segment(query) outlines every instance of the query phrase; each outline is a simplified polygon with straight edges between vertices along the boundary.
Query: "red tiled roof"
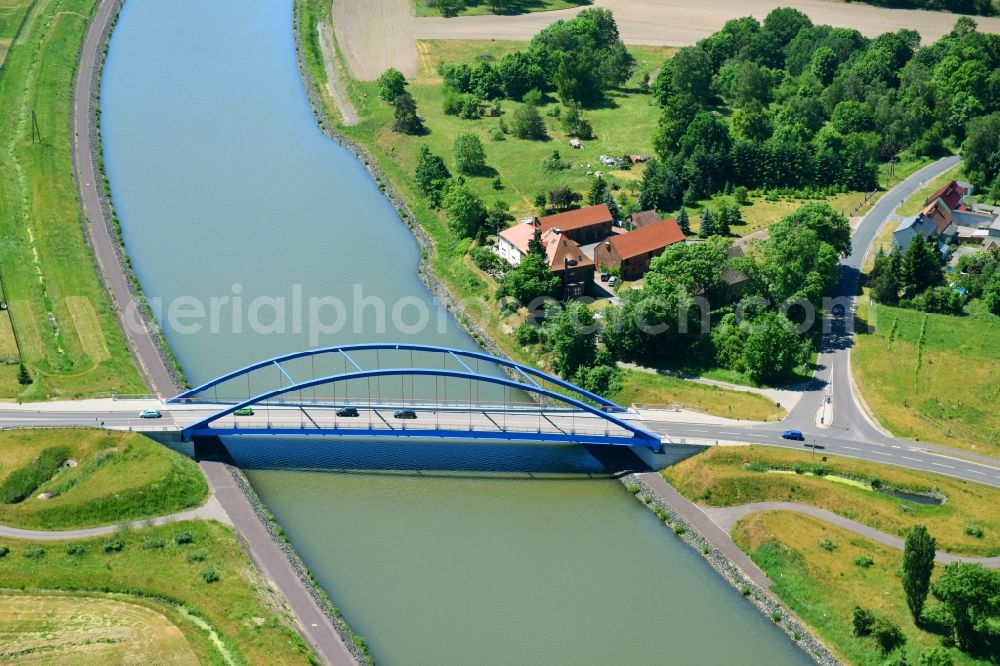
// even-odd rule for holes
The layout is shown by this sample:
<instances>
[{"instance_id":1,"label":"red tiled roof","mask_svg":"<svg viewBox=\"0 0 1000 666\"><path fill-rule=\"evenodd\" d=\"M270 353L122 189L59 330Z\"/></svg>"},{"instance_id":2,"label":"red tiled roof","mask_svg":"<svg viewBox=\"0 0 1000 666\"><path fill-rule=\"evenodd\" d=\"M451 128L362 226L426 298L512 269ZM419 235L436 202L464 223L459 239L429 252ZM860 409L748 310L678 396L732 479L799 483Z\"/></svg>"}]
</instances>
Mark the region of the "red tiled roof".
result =
<instances>
[{"instance_id":1,"label":"red tiled roof","mask_svg":"<svg viewBox=\"0 0 1000 666\"><path fill-rule=\"evenodd\" d=\"M609 238L606 242L610 242L623 260L663 248L675 243L685 241L685 236L674 219L670 218L638 229L630 232Z\"/></svg>"},{"instance_id":2,"label":"red tiled roof","mask_svg":"<svg viewBox=\"0 0 1000 666\"><path fill-rule=\"evenodd\" d=\"M544 236L547 260L551 271L562 271L566 266L566 260L575 261L577 266L593 265L593 261L583 253L578 244L563 235L550 232Z\"/></svg>"},{"instance_id":3,"label":"red tiled roof","mask_svg":"<svg viewBox=\"0 0 1000 666\"><path fill-rule=\"evenodd\" d=\"M942 199L950 209L955 209L959 206L961 198L965 193L965 189L960 186L953 180L926 199L925 203L929 203L938 198Z\"/></svg>"},{"instance_id":4,"label":"red tiled roof","mask_svg":"<svg viewBox=\"0 0 1000 666\"><path fill-rule=\"evenodd\" d=\"M567 231L613 222L613 217L607 205L602 204L542 217L538 220L543 233L553 228L558 228L562 231Z\"/></svg>"},{"instance_id":5,"label":"red tiled roof","mask_svg":"<svg viewBox=\"0 0 1000 666\"><path fill-rule=\"evenodd\" d=\"M922 215L934 223L938 235L943 234L948 227L953 221L953 217L949 208L943 199L935 199L921 211Z\"/></svg>"}]
</instances>

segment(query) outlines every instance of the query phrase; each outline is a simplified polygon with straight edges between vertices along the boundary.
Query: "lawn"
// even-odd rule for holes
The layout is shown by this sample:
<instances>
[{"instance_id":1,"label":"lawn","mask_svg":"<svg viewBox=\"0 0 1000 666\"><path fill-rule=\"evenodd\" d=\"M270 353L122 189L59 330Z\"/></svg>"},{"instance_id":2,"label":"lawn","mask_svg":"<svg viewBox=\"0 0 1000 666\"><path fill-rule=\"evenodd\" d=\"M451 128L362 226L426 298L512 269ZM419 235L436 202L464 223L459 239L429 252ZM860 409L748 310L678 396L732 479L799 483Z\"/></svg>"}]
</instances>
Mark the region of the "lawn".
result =
<instances>
[{"instance_id":1,"label":"lawn","mask_svg":"<svg viewBox=\"0 0 1000 666\"><path fill-rule=\"evenodd\" d=\"M676 405L693 410L727 418L760 421L775 421L785 416L784 410L765 398L755 393L732 391L673 377L634 370L623 370L623 389L613 398L620 403L627 405L638 403L657 405Z\"/></svg>"},{"instance_id":2,"label":"lawn","mask_svg":"<svg viewBox=\"0 0 1000 666\"><path fill-rule=\"evenodd\" d=\"M201 663L226 663L222 652L230 653L232 662L250 664L311 664L310 650L294 629L290 614L282 601L258 573L232 530L215 522L192 521L119 533L113 536L69 542L2 541L11 551L0 560L0 576L5 588L32 591L47 590L80 593L116 593L163 613L183 634ZM149 605L137 597L159 601Z\"/></svg>"},{"instance_id":3,"label":"lawn","mask_svg":"<svg viewBox=\"0 0 1000 666\"><path fill-rule=\"evenodd\" d=\"M520 14L532 12L556 10L584 6L591 4L591 0L506 0L502 3L509 8L501 13L508 14ZM465 0L465 7L460 11L460 15L475 15L494 14L493 6L489 0ZM434 6L433 0L413 0L414 12L416 16L441 16L441 11Z\"/></svg>"},{"instance_id":4,"label":"lawn","mask_svg":"<svg viewBox=\"0 0 1000 666\"><path fill-rule=\"evenodd\" d=\"M71 663L85 666L115 663L155 663L176 664L197 663L200 659L179 625L176 610L164 604L122 597L0 593L0 659L9 664L37 663L41 660L52 663Z\"/></svg>"},{"instance_id":5,"label":"lawn","mask_svg":"<svg viewBox=\"0 0 1000 666\"><path fill-rule=\"evenodd\" d=\"M929 473L834 456L823 456L816 459L830 474L859 479L879 479L885 484L912 490L931 490L943 494L946 499L943 505L926 505L900 499L871 490L813 475L771 473L744 468L744 464L759 463L765 467L790 469L797 465L808 468L814 458L808 453L761 446L744 447L715 447L664 470L662 474L669 483L688 498L710 506L727 506L764 501L793 501L819 507L901 538L916 524L924 524L937 539L939 547L948 552L978 556L1000 556L1000 514L995 510L1000 504L1000 489ZM972 536L965 531L969 526L982 529L982 537Z\"/></svg>"},{"instance_id":6,"label":"lawn","mask_svg":"<svg viewBox=\"0 0 1000 666\"><path fill-rule=\"evenodd\" d=\"M862 606L887 617L906 634L907 663L916 664L920 651L940 644L940 636L923 630L912 621L896 571L901 566L902 553L803 515L785 512L769 512L749 516L735 526L734 535L736 542L774 582L770 589L814 631L844 662L860 666L874 666L885 663L885 658L870 639L855 637L852 632L852 608ZM956 649L950 649L954 662L960 666L989 663L974 659ZM875 562L867 568L853 563L858 557L869 557ZM833 550L822 549L819 544L825 539L836 545ZM937 603L930 597L928 607ZM935 574L943 569L938 565Z\"/></svg>"},{"instance_id":7,"label":"lawn","mask_svg":"<svg viewBox=\"0 0 1000 666\"><path fill-rule=\"evenodd\" d=\"M974 308L965 316L931 314L862 301L858 313L859 320L867 321L868 326L860 325L852 353L852 371L859 390L881 424L897 436L945 444L990 455L1000 455L1000 412L996 409L1000 396L1000 318Z\"/></svg>"},{"instance_id":8,"label":"lawn","mask_svg":"<svg viewBox=\"0 0 1000 666\"><path fill-rule=\"evenodd\" d=\"M35 469L34 481L26 485L27 497L21 501L0 503L0 523L26 528L51 529L79 528L156 517L199 505L205 501L208 489L201 471L193 461L139 434L86 429L42 430L9 430L0 432L0 448L4 452L0 462L0 493L5 494L17 478ZM52 456L55 466L67 459L75 461L77 466L54 470L39 464L41 459ZM38 499L41 493L56 493L51 499Z\"/></svg>"},{"instance_id":9,"label":"lawn","mask_svg":"<svg viewBox=\"0 0 1000 666\"><path fill-rule=\"evenodd\" d=\"M75 397L102 392L139 393L145 391L98 275L83 229L71 163L69 118L74 71L84 32L96 5L94 0L37 0L27 17L20 35L8 54L0 78L0 236L3 240L0 263L4 295L20 348L20 356L35 382L25 388L16 383L17 363L0 365L0 397L31 400L52 397Z\"/></svg>"},{"instance_id":10,"label":"lawn","mask_svg":"<svg viewBox=\"0 0 1000 666\"><path fill-rule=\"evenodd\" d=\"M925 206L925 202L929 196L953 180L962 178L964 174L961 163L952 167L927 183L915 192L903 202L897 210L896 213L904 217L915 215L921 211Z\"/></svg>"}]
</instances>

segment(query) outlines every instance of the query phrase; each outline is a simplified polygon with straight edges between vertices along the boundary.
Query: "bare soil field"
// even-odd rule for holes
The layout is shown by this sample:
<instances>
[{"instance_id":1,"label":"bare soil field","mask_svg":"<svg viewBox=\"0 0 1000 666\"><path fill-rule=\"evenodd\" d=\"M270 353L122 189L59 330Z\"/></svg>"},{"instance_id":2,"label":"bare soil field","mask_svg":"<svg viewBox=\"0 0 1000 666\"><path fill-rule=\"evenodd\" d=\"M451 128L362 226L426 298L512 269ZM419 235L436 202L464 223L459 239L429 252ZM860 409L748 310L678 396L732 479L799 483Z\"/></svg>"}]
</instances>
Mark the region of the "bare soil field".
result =
<instances>
[{"instance_id":1,"label":"bare soil field","mask_svg":"<svg viewBox=\"0 0 1000 666\"><path fill-rule=\"evenodd\" d=\"M485 15L453 17L414 17L411 0L332 0L335 34L355 79L373 80L390 65L398 68L409 78L418 73L418 55L416 41L420 39L527 40L548 24L574 15L584 8L579 8L506 16ZM687 46L720 29L726 20L748 15L763 19L773 8L792 4L784 0L698 0L596 0L592 6L611 9L615 15L623 40L629 44ZM951 30L957 18L955 14L921 10L888 9L864 4L834 2L827 0L799 0L793 5L811 17L814 23L853 28L870 37L904 28L917 29L925 43L930 43ZM1000 17L975 17L981 31L1000 32Z\"/></svg>"}]
</instances>

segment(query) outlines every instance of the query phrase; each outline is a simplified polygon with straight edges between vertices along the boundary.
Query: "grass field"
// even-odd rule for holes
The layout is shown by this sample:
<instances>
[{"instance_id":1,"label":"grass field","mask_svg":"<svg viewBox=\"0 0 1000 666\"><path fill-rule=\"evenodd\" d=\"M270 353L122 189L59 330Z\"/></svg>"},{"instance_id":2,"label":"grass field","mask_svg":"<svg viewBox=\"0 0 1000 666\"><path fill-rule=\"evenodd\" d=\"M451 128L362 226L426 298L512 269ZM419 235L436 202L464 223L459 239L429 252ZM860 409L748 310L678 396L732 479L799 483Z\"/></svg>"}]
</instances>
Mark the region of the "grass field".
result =
<instances>
[{"instance_id":1,"label":"grass field","mask_svg":"<svg viewBox=\"0 0 1000 666\"><path fill-rule=\"evenodd\" d=\"M510 8L504 13L511 14L519 14L531 12L556 10L583 6L591 4L591 0L507 0L506 4ZM463 15L480 15L494 13L490 0L465 0L465 6L459 14ZM442 12L434 6L432 1L426 0L413 0L414 12L416 16L440 16Z\"/></svg>"},{"instance_id":2,"label":"grass field","mask_svg":"<svg viewBox=\"0 0 1000 666\"><path fill-rule=\"evenodd\" d=\"M169 607L153 602L135 603L120 596L116 598L46 594L7 594L0 594L0 660L7 664L52 663L72 663L84 666L117 663L194 664L198 658L180 627L167 616ZM157 610L154 605L164 606Z\"/></svg>"},{"instance_id":3,"label":"grass field","mask_svg":"<svg viewBox=\"0 0 1000 666\"><path fill-rule=\"evenodd\" d=\"M732 391L673 377L626 369L623 374L623 389L613 398L622 404L643 403L665 405L677 405L710 414L728 418L761 421L775 421L786 415L784 410L765 398L755 393Z\"/></svg>"},{"instance_id":4,"label":"grass field","mask_svg":"<svg viewBox=\"0 0 1000 666\"><path fill-rule=\"evenodd\" d=\"M886 616L905 632L907 663L917 664L920 651L940 644L941 637L918 628L912 621L896 571L902 563L902 553L806 516L784 512L769 512L749 516L734 527L734 540L774 582L771 589L786 605L799 615L844 662L860 666L875 666L887 662L870 640L853 636L851 619L853 606L859 605ZM960 666L989 663L975 660L955 649L950 649L954 662ZM870 557L875 563L866 568L853 564L857 557ZM837 545L832 552L818 546L825 538ZM936 603L931 597L928 607Z\"/></svg>"},{"instance_id":5,"label":"grass field","mask_svg":"<svg viewBox=\"0 0 1000 666\"><path fill-rule=\"evenodd\" d=\"M191 521L120 533L114 536L80 541L32 543L28 541L3 540L10 552L0 560L0 577L5 588L32 591L53 590L75 593L117 593L158 600L158 609L178 627L201 663L225 664L224 651L238 664L310 664L311 654L293 627L288 609L260 577L231 529L214 522ZM213 571L217 580L207 583L208 573ZM192 620L181 617L182 609Z\"/></svg>"},{"instance_id":6,"label":"grass field","mask_svg":"<svg viewBox=\"0 0 1000 666\"><path fill-rule=\"evenodd\" d=\"M760 462L769 467L790 468L796 465L809 466L814 458L808 453L759 446L713 448L662 471L666 480L688 498L710 506L727 506L763 501L792 501L813 505L902 538L916 524L924 524L937 539L940 549L953 553L980 556L1000 556L1000 514L995 510L1000 504L1000 490L944 476L833 456L816 457L831 474L864 479L879 479L886 484L914 490L932 490L942 493L947 500L941 505L926 505L903 500L867 489L811 475L777 474L743 468L744 463ZM984 536L976 537L965 533L968 526L980 527Z\"/></svg>"},{"instance_id":7,"label":"grass field","mask_svg":"<svg viewBox=\"0 0 1000 666\"><path fill-rule=\"evenodd\" d=\"M972 307L968 315L960 317L934 314L870 303L866 298L859 301L858 318L874 325L874 330L859 325L852 357L852 371L858 388L882 425L898 436L945 444L991 455L1000 455L1000 412L996 409L1000 396L1000 318Z\"/></svg>"},{"instance_id":8,"label":"grass field","mask_svg":"<svg viewBox=\"0 0 1000 666\"><path fill-rule=\"evenodd\" d=\"M0 68L2 66L12 41L15 36L30 5L32 0L0 0Z\"/></svg>"},{"instance_id":9,"label":"grass field","mask_svg":"<svg viewBox=\"0 0 1000 666\"><path fill-rule=\"evenodd\" d=\"M17 365L0 365L0 397L27 399L80 396L117 389L121 393L140 393L146 390L134 366L118 324L96 272L93 258L84 235L71 164L69 118L73 78L80 46L96 1L92 0L37 0L7 58L0 76L0 236L4 240L0 254L0 273L23 360L35 382L26 388L16 384Z\"/></svg>"},{"instance_id":10,"label":"grass field","mask_svg":"<svg viewBox=\"0 0 1000 666\"><path fill-rule=\"evenodd\" d=\"M73 429L69 430L9 430L0 432L0 489L8 488L13 473L37 468L40 453L49 449L66 449L64 457L77 461L76 467L40 472L33 489L29 488L28 497L21 502L0 504L0 523L26 528L59 529L104 525L165 515L201 504L207 496L207 485L201 472L193 461L139 434L98 430ZM49 499L38 499L37 495L49 492L58 495Z\"/></svg>"},{"instance_id":11,"label":"grass field","mask_svg":"<svg viewBox=\"0 0 1000 666\"><path fill-rule=\"evenodd\" d=\"M951 181L962 178L964 174L961 163L949 169L920 188L911 196L897 209L896 213L904 217L914 215L920 212L925 206L926 199L936 191Z\"/></svg>"}]
</instances>

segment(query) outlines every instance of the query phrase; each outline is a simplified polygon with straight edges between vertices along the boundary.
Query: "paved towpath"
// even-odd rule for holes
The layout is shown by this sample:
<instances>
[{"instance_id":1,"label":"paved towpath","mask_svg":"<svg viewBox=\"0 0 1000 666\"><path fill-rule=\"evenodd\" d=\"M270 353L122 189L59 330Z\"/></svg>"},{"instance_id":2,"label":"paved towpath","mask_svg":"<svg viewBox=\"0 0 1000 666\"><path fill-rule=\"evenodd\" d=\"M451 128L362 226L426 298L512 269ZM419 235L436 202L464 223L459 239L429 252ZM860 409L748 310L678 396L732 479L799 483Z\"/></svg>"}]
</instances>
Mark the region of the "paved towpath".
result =
<instances>
[{"instance_id":1,"label":"paved towpath","mask_svg":"<svg viewBox=\"0 0 1000 666\"><path fill-rule=\"evenodd\" d=\"M124 525L120 524L100 526L89 528L65 530L44 530L24 529L0 525L0 537L24 539L43 541L53 541L83 539L112 534L123 528L136 529L151 526L159 526L174 522L189 520L215 520L228 524L232 524L226 513L214 496L210 496L207 502L199 507L175 513L149 520L131 522Z\"/></svg>"},{"instance_id":2,"label":"paved towpath","mask_svg":"<svg viewBox=\"0 0 1000 666\"><path fill-rule=\"evenodd\" d=\"M721 529L729 534L733 526L741 519L751 514L766 511L790 511L811 516L830 523L876 542L902 551L905 542L897 537L844 517L827 510L800 503L775 501L750 503L728 507L709 507L695 506L705 514ZM1000 557L968 557L937 551L935 559L938 563L949 563L957 561L979 563L991 568L1000 568Z\"/></svg>"}]
</instances>

